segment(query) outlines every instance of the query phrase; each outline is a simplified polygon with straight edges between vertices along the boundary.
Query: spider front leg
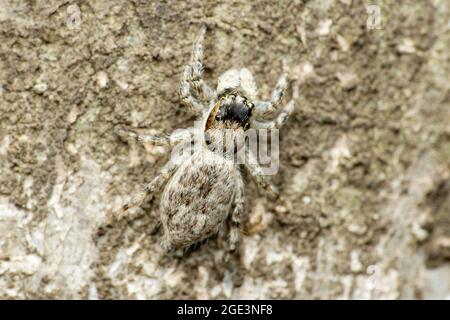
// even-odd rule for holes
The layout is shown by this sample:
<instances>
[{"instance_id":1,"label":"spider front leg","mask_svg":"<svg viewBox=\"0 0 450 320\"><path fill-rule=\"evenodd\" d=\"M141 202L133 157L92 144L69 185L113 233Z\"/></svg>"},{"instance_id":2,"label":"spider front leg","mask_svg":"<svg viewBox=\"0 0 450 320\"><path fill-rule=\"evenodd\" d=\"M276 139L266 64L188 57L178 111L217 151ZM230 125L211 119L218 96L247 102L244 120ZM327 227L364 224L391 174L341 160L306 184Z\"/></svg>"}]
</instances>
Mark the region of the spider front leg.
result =
<instances>
[{"instance_id":1,"label":"spider front leg","mask_svg":"<svg viewBox=\"0 0 450 320\"><path fill-rule=\"evenodd\" d=\"M299 95L299 91L298 86L296 83L293 87L293 91L292 98L283 108L277 116L273 120L269 121L261 121L252 119L251 124L252 128L257 129L268 129L266 130L275 129L280 129L286 122L289 118L293 111L295 107L295 102Z\"/></svg>"},{"instance_id":2,"label":"spider front leg","mask_svg":"<svg viewBox=\"0 0 450 320\"><path fill-rule=\"evenodd\" d=\"M202 78L203 68L203 42L206 28L204 25L200 31L198 38L193 48L191 60L189 64L185 66L180 85L180 97L182 102L191 109L194 113L199 114L203 111L204 107L199 101L198 99L201 95L208 100L212 99L214 95L214 91L206 84ZM194 92L197 97L197 99L193 94Z\"/></svg>"},{"instance_id":3,"label":"spider front leg","mask_svg":"<svg viewBox=\"0 0 450 320\"><path fill-rule=\"evenodd\" d=\"M284 70L282 74L277 81L275 88L272 93L270 101L254 101L255 109L255 115L261 117L259 116L264 116L276 110L281 102L283 96L287 86L287 75Z\"/></svg>"},{"instance_id":4,"label":"spider front leg","mask_svg":"<svg viewBox=\"0 0 450 320\"><path fill-rule=\"evenodd\" d=\"M233 210L231 214L230 224L229 245L229 251L234 252L239 244L240 238L240 225L241 215L243 211L244 207L244 183L242 177L239 175L236 182L236 190L234 202L234 206Z\"/></svg>"},{"instance_id":5,"label":"spider front leg","mask_svg":"<svg viewBox=\"0 0 450 320\"><path fill-rule=\"evenodd\" d=\"M214 95L214 91L209 86L202 78L203 70L204 66L203 65L204 52L203 45L204 38L206 31L206 27L207 26L203 25L200 30L197 39L196 43L194 45L192 53L190 65L185 68L185 72L189 66L192 71L191 76L187 78L192 88L197 95L199 95L208 100L212 99Z\"/></svg>"}]
</instances>

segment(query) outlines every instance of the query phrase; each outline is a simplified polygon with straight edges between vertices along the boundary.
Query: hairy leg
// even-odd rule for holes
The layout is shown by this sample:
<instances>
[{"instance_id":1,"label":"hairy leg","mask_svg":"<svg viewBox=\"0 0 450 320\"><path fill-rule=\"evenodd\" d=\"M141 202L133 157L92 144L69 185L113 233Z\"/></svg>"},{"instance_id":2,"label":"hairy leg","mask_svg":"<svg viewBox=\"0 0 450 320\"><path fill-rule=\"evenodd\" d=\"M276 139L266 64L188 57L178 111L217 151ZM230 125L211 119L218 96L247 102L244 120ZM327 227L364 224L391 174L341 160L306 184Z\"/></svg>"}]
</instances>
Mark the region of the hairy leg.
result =
<instances>
[{"instance_id":1,"label":"hairy leg","mask_svg":"<svg viewBox=\"0 0 450 320\"><path fill-rule=\"evenodd\" d=\"M195 93L200 94L204 98L208 100L213 99L214 91L209 86L202 78L203 70L203 63L204 51L203 44L204 38L206 31L206 26L202 26L199 32L196 43L194 45L191 58L190 68L192 71L192 77L190 78L191 86ZM186 66L185 70L188 68Z\"/></svg>"},{"instance_id":2,"label":"hairy leg","mask_svg":"<svg viewBox=\"0 0 450 320\"><path fill-rule=\"evenodd\" d=\"M259 117L267 115L276 110L281 102L283 96L287 86L287 75L284 70L282 74L277 81L275 88L272 93L271 97L269 101L255 101L255 116Z\"/></svg>"},{"instance_id":3,"label":"hairy leg","mask_svg":"<svg viewBox=\"0 0 450 320\"><path fill-rule=\"evenodd\" d=\"M240 84L243 89L251 100L255 99L258 93L258 89L254 78L251 72L246 68L242 68L239 72L240 82Z\"/></svg>"},{"instance_id":4,"label":"hairy leg","mask_svg":"<svg viewBox=\"0 0 450 320\"><path fill-rule=\"evenodd\" d=\"M158 146L173 146L183 141L189 140L194 138L195 128L181 129L175 131L169 135L142 134L142 135L135 132L131 129L120 127L113 129L117 135L123 139L127 141L134 141L142 143L150 142Z\"/></svg>"},{"instance_id":5,"label":"hairy leg","mask_svg":"<svg viewBox=\"0 0 450 320\"><path fill-rule=\"evenodd\" d=\"M203 66L203 42L206 29L204 25L200 31L192 52L191 60L189 64L185 66L180 85L180 95L181 101L195 113L200 114L205 107L196 99L201 95L208 100L213 97L214 91L202 80ZM194 97L193 93L198 97Z\"/></svg>"},{"instance_id":6,"label":"hairy leg","mask_svg":"<svg viewBox=\"0 0 450 320\"><path fill-rule=\"evenodd\" d=\"M236 192L234 202L234 206L233 210L231 214L230 220L231 226L230 224L229 245L229 251L235 251L239 243L240 239L240 225L241 215L244 209L244 183L242 178L240 175L237 177L236 188Z\"/></svg>"},{"instance_id":7,"label":"hairy leg","mask_svg":"<svg viewBox=\"0 0 450 320\"><path fill-rule=\"evenodd\" d=\"M159 174L149 183L144 186L141 191L134 196L130 201L123 206L119 214L119 218L122 218L125 214L127 210L133 207L141 206L148 197L156 191L160 189L163 184L168 180L177 168L178 166L175 162L169 161L161 170Z\"/></svg>"},{"instance_id":8,"label":"hairy leg","mask_svg":"<svg viewBox=\"0 0 450 320\"><path fill-rule=\"evenodd\" d=\"M215 91L202 79L200 79L201 89L201 93L203 97L206 101L209 101L215 98Z\"/></svg>"},{"instance_id":9,"label":"hairy leg","mask_svg":"<svg viewBox=\"0 0 450 320\"><path fill-rule=\"evenodd\" d=\"M277 188L267 180L263 174L263 171L254 155L250 151L248 154L248 160L245 164L245 167L247 170L255 180L260 187L266 192L269 197L276 200L280 198Z\"/></svg>"},{"instance_id":10,"label":"hairy leg","mask_svg":"<svg viewBox=\"0 0 450 320\"><path fill-rule=\"evenodd\" d=\"M280 113L274 119L270 121L266 121L252 120L251 124L253 129L278 129L282 127L286 122L292 113L295 107L295 102L299 95L298 85L296 83L293 87L293 91L292 98L282 109Z\"/></svg>"}]
</instances>

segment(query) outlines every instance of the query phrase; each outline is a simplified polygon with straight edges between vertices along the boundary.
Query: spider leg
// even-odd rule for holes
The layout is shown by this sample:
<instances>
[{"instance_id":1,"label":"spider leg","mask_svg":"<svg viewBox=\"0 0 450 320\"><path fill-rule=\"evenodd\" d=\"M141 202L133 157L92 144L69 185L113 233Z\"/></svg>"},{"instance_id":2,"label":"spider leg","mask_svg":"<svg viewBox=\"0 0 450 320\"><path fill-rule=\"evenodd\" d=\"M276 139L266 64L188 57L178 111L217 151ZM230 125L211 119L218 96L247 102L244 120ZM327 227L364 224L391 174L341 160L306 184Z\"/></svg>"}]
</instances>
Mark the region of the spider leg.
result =
<instances>
[{"instance_id":1,"label":"spider leg","mask_svg":"<svg viewBox=\"0 0 450 320\"><path fill-rule=\"evenodd\" d=\"M196 42L193 49L190 66L192 71L191 85L198 97L199 92L201 96L207 100L211 100L215 94L214 90L206 83L202 77L203 71L203 61L204 51L203 46L204 36L207 28L203 25L200 31ZM186 66L185 70L188 68Z\"/></svg>"},{"instance_id":2,"label":"spider leg","mask_svg":"<svg viewBox=\"0 0 450 320\"><path fill-rule=\"evenodd\" d=\"M244 185L242 177L239 175L237 178L236 185L236 189L234 202L234 206L233 210L231 214L230 224L229 245L229 249L231 252L235 251L239 243L240 239L240 226L241 214L243 213L244 205Z\"/></svg>"},{"instance_id":3,"label":"spider leg","mask_svg":"<svg viewBox=\"0 0 450 320\"><path fill-rule=\"evenodd\" d=\"M200 79L200 82L203 98L207 100L208 101L212 100L215 96L215 91L202 79Z\"/></svg>"},{"instance_id":4,"label":"spider leg","mask_svg":"<svg viewBox=\"0 0 450 320\"><path fill-rule=\"evenodd\" d=\"M256 83L256 82L251 72L246 68L242 68L239 72L240 81L240 85L247 94L250 99L254 100L256 97L258 93L258 89Z\"/></svg>"},{"instance_id":5,"label":"spider leg","mask_svg":"<svg viewBox=\"0 0 450 320\"><path fill-rule=\"evenodd\" d=\"M128 209L138 206L141 206L150 195L161 188L162 185L170 178L173 173L179 166L170 160L161 170L159 174L155 177L154 177L152 181L145 185L140 192L135 195L130 201L123 205L121 210L119 214L119 219L123 217Z\"/></svg>"},{"instance_id":6,"label":"spider leg","mask_svg":"<svg viewBox=\"0 0 450 320\"><path fill-rule=\"evenodd\" d=\"M262 101L258 100L254 102L255 108L255 115L260 117L269 114L277 109L281 101L287 86L287 74L283 71L282 75L280 76L272 93L271 97L269 101Z\"/></svg>"},{"instance_id":7,"label":"spider leg","mask_svg":"<svg viewBox=\"0 0 450 320\"><path fill-rule=\"evenodd\" d=\"M202 94L205 99L209 100L214 96L214 92L206 83L202 78L203 68L203 42L206 29L204 25L200 31L192 52L191 60L189 64L185 66L180 85L180 97L182 102L191 109L194 113L199 114L203 111L204 107L198 99ZM197 98L192 94L194 93L197 97Z\"/></svg>"},{"instance_id":8,"label":"spider leg","mask_svg":"<svg viewBox=\"0 0 450 320\"><path fill-rule=\"evenodd\" d=\"M268 129L266 130L275 129L280 129L286 122L292 113L295 107L295 100L299 97L298 87L296 83L293 87L293 91L292 98L282 109L278 115L273 120L269 121L261 121L252 119L251 124L252 128L257 129Z\"/></svg>"},{"instance_id":9,"label":"spider leg","mask_svg":"<svg viewBox=\"0 0 450 320\"><path fill-rule=\"evenodd\" d=\"M245 162L245 167L247 170L255 180L260 187L266 192L269 197L276 200L280 198L277 188L267 180L263 174L263 170L258 163L254 155L250 152L248 153L249 161Z\"/></svg>"},{"instance_id":10,"label":"spider leg","mask_svg":"<svg viewBox=\"0 0 450 320\"><path fill-rule=\"evenodd\" d=\"M173 146L183 141L188 140L193 138L195 128L181 129L175 131L169 135L143 134L142 135L135 132L131 129L120 127L113 129L117 135L126 141L135 141L141 143L151 143L158 146Z\"/></svg>"}]
</instances>

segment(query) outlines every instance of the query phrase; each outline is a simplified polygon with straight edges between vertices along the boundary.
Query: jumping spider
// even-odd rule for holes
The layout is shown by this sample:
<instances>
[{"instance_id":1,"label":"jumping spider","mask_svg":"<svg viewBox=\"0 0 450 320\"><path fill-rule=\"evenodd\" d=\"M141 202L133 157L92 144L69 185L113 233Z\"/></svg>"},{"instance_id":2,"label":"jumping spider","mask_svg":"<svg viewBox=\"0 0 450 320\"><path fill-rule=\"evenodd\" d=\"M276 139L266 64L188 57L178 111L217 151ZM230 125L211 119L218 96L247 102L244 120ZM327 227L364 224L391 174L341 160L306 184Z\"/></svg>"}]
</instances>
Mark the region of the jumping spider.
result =
<instances>
[{"instance_id":1,"label":"jumping spider","mask_svg":"<svg viewBox=\"0 0 450 320\"><path fill-rule=\"evenodd\" d=\"M157 191L166 183L160 203L160 220L164 232L162 247L168 252L187 248L216 234L228 217L230 222L229 245L230 252L237 248L240 237L240 222L244 207L244 184L239 167L217 144L225 130L231 131L236 139L241 137L248 128L259 129L276 129L281 128L294 109L295 100L298 96L298 87L294 85L292 99L272 121L258 120L274 111L278 108L287 85L287 76L285 72L280 76L269 101L256 101L257 89L253 76L248 69L230 69L219 77L216 91L212 90L202 78L203 64L203 42L206 28L203 27L194 46L190 63L185 67L180 87L180 100L196 114L201 116L202 124L201 128L191 128L179 130L167 136L143 135L124 129L118 129L117 133L123 138L173 147L186 142L190 143L193 134L200 134L204 137L200 147L192 154L177 161L169 161L162 169L159 175L149 183L128 203L123 206L122 214L131 207L140 206L148 196ZM262 170L255 160L243 165L262 188L275 199L279 197L275 187L261 175ZM210 101L206 108L201 102L201 98Z\"/></svg>"}]
</instances>

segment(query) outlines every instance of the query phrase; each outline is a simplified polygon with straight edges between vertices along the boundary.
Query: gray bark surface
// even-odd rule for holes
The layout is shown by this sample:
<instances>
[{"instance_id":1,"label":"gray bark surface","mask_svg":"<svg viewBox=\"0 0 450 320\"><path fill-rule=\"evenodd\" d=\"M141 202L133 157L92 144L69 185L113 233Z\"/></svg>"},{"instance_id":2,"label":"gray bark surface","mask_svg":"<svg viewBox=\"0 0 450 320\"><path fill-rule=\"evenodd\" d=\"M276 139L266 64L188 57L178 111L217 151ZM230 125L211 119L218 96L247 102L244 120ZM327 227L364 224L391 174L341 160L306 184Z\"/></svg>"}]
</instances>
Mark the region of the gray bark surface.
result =
<instances>
[{"instance_id":1,"label":"gray bark surface","mask_svg":"<svg viewBox=\"0 0 450 320\"><path fill-rule=\"evenodd\" d=\"M372 1L381 9L380 29L368 27L372 20L364 1L350 0L292 1L106 1L45 1L5 0L0 2L0 298L11 299L39 298L63 299L266 298L370 299L385 298L450 298L450 3L445 0L421 1ZM120 207L168 161L168 148L125 143L112 133L115 125L124 124L166 133L193 125L194 117L179 101L178 88L183 66L188 61L193 42L202 22L208 25L205 43L205 79L214 86L219 75L231 67L248 67L256 77L262 98L268 98L281 71L281 59L286 57L292 77L301 83L296 109L288 124L280 132L280 172L270 178L287 200L285 207L264 197L252 180L247 178L245 220L241 248L242 271L236 267L237 262L221 263L225 250L221 236L182 258L161 258L159 243L161 232L152 233L157 218L160 193L132 219L113 222ZM81 10L80 21L73 17L73 8Z\"/></svg>"}]
</instances>

